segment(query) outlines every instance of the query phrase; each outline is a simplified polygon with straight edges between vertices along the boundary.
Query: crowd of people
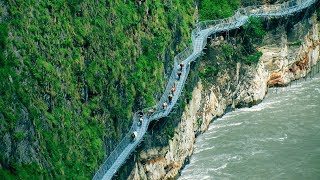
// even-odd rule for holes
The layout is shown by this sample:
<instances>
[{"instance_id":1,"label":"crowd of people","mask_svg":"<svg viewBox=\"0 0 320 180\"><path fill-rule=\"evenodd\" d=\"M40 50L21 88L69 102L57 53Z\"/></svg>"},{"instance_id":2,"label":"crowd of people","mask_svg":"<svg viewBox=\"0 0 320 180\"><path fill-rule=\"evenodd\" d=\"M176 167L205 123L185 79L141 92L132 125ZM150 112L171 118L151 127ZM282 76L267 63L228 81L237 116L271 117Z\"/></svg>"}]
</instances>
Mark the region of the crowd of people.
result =
<instances>
[{"instance_id":1,"label":"crowd of people","mask_svg":"<svg viewBox=\"0 0 320 180\"><path fill-rule=\"evenodd\" d=\"M168 101L163 102L162 106L163 110L166 110L168 108L168 104L171 104L177 88L178 82L181 79L182 71L184 67L184 63L180 63L178 69L176 80L175 80L171 89L171 91L169 95L168 96ZM138 111L139 120L138 125L141 126L143 122L143 115L144 115L142 111L140 111L139 113ZM131 140L134 141L135 141L137 137L137 133L135 130L131 135ZM152 115L154 113L155 109L151 108L153 109L149 109L147 113L148 116Z\"/></svg>"},{"instance_id":2,"label":"crowd of people","mask_svg":"<svg viewBox=\"0 0 320 180\"><path fill-rule=\"evenodd\" d=\"M168 96L168 102L169 103L165 102L164 102L162 106L164 110L166 110L168 106L168 105L169 104L167 103L171 104L174 96L174 94L177 88L178 81L180 80L182 73L182 71L184 67L184 63L180 63L177 74L177 77L174 83L172 89L171 87L171 92Z\"/></svg>"}]
</instances>

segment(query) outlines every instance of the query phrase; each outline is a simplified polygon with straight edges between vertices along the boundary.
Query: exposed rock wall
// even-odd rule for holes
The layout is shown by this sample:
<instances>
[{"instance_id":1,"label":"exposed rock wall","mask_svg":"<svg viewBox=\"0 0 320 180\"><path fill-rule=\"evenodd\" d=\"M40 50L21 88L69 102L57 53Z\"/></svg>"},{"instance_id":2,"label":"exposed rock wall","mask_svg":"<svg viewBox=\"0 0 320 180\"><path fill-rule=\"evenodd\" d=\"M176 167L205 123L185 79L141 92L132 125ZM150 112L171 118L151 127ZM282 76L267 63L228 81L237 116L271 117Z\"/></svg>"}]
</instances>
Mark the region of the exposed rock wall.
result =
<instances>
[{"instance_id":1,"label":"exposed rock wall","mask_svg":"<svg viewBox=\"0 0 320 180\"><path fill-rule=\"evenodd\" d=\"M290 42L288 37L284 34L282 35L281 40L281 46L277 47L270 45L262 47L258 49L263 53L261 60L264 64L269 74L268 83L269 86L281 86L286 85L292 81L300 78L306 76L312 66L316 64L318 60L319 54L319 34L318 25L315 19L312 19L310 23L315 22L306 36L297 38L302 40L300 41ZM305 24L299 23L295 25L293 32L294 31L299 32L303 31L304 25ZM296 32L293 36L299 36Z\"/></svg>"},{"instance_id":2,"label":"exposed rock wall","mask_svg":"<svg viewBox=\"0 0 320 180\"><path fill-rule=\"evenodd\" d=\"M318 23L315 16L307 22L300 22L294 25L291 32L287 32L286 28L281 28L275 32L269 32L264 41L263 46L258 48L263 54L258 64L253 66L237 63L236 68L225 71L220 71L214 83L209 86L200 81L197 84L192 93L192 97L182 114L181 121L175 129L175 134L168 146L151 148L142 150L137 156L134 168L128 179L171 179L176 177L193 152L196 136L206 130L212 120L224 114L229 109L233 107L251 106L263 100L268 90L268 86L282 86L287 85L291 81L306 76L312 66L317 63L319 55L319 34ZM209 46L209 50L217 44L216 42L212 42ZM290 41L295 40L295 42Z\"/></svg>"}]
</instances>

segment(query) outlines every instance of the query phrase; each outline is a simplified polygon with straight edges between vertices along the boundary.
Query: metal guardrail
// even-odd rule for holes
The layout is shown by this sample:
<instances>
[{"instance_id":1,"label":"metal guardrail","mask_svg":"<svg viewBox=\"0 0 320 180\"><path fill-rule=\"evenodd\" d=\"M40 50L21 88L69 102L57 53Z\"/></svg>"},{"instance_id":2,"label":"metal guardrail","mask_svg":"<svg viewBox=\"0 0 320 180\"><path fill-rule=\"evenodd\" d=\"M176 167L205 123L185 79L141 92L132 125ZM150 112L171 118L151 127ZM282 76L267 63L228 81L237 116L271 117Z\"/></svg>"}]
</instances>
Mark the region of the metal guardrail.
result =
<instances>
[{"instance_id":1,"label":"metal guardrail","mask_svg":"<svg viewBox=\"0 0 320 180\"><path fill-rule=\"evenodd\" d=\"M165 90L159 102L155 106L141 110L143 114L143 122L139 127L139 115L137 111L133 117L133 123L130 130L100 167L99 169L93 178L94 180L107 179L111 179L116 172L135 149L141 142L150 122L167 116L171 111L181 94L190 70L190 62L195 61L200 55L207 42L207 37L215 33L231 30L239 27L247 23L248 19L251 17L264 17L273 18L287 16L300 11L314 4L318 0L292 0L281 4L250 6L245 8L241 8L236 11L234 16L224 19L204 21L200 22L198 28L193 30L191 34L192 44L183 51L174 57L174 66ZM171 102L166 109L162 108L163 103L168 101L168 97L171 93L171 89L176 82L176 89ZM131 135L133 132L137 132L137 137L135 141L131 141ZM180 69L182 72L180 79L177 79L177 73ZM185 65L181 70L179 66L181 62Z\"/></svg>"}]
</instances>

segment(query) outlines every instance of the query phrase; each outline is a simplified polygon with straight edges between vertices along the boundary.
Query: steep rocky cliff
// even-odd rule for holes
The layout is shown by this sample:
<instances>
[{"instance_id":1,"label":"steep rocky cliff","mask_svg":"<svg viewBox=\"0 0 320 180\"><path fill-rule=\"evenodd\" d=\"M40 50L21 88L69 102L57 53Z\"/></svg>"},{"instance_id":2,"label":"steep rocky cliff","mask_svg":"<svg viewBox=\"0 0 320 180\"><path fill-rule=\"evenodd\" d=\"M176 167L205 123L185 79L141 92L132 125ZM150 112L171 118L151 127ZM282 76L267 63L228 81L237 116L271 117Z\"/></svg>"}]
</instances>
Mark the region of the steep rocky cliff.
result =
<instances>
[{"instance_id":1,"label":"steep rocky cliff","mask_svg":"<svg viewBox=\"0 0 320 180\"><path fill-rule=\"evenodd\" d=\"M283 86L287 85L292 81L306 76L312 66L318 62L319 54L319 31L317 18L315 15L309 18L301 19L297 22L288 23L289 19L286 21L278 21L272 24L264 38L262 43L255 46L259 51L263 53L258 63L253 65L239 62L230 62L233 66L222 66L218 73L212 73L210 77L201 78L196 84L194 88L190 99L186 105L172 136L168 144L163 146L155 145L148 146L144 145L134 156L134 167L129 176L129 179L171 179L177 177L179 173L192 154L195 140L198 134L206 131L210 123L216 118L221 116L226 112L236 107L251 106L263 100L270 86ZM214 60L224 59L223 55L217 53L217 48L228 41L237 40L231 38L227 40L222 36L212 39L208 46L207 55L200 61L195 69L198 70L202 67L210 64ZM146 140L152 141L151 138L156 136L149 135Z\"/></svg>"}]
</instances>

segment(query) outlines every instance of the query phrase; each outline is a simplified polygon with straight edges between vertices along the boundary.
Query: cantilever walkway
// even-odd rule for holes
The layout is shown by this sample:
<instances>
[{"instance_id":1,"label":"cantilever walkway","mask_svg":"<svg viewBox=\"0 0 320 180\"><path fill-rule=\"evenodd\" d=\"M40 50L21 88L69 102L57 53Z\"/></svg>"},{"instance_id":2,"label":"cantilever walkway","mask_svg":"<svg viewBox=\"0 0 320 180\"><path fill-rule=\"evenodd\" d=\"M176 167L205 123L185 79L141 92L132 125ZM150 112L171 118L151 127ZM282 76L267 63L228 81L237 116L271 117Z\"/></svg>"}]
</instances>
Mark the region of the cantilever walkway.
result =
<instances>
[{"instance_id":1,"label":"cantilever walkway","mask_svg":"<svg viewBox=\"0 0 320 180\"><path fill-rule=\"evenodd\" d=\"M107 179L112 179L113 176L129 156L141 142L150 122L167 116L169 114L179 98L190 70L190 62L194 61L201 55L202 51L206 44L208 36L220 32L227 31L238 28L248 22L249 17L280 18L284 16L288 16L307 8L318 1L316 0L293 0L283 3L274 5L252 6L239 9L234 16L226 19L211 21L207 21L201 22L198 28L192 31L192 44L185 50L177 55L174 59L174 68L172 72L168 83L162 97L156 106L141 110L143 111L143 123L139 126L138 113L135 113L133 119L133 124L130 130L102 165L93 178L94 180ZM177 82L176 87L172 101L165 110L162 107L163 103L168 101L168 96L171 92L171 89L174 85L175 81ZM137 136L135 141L131 142L131 135L133 132L137 132ZM179 69L182 73L181 78L177 81L177 73ZM180 62L186 65L180 70L179 67Z\"/></svg>"}]
</instances>

